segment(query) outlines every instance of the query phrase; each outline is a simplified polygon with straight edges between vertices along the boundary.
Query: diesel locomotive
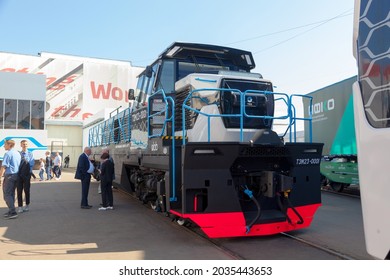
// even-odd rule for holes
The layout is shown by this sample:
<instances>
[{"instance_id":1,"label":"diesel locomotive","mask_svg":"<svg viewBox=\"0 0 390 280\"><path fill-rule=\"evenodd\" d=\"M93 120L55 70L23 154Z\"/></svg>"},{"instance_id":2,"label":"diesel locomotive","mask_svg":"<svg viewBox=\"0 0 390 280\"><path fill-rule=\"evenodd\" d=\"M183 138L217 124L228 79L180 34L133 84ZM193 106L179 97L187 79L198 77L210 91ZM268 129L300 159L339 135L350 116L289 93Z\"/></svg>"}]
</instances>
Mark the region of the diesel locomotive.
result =
<instances>
[{"instance_id":1,"label":"diesel locomotive","mask_svg":"<svg viewBox=\"0 0 390 280\"><path fill-rule=\"evenodd\" d=\"M120 189L133 195L156 210L165 213L180 223L189 222L198 226L210 238L269 235L309 227L321 202L320 181L320 163L323 143L296 142L294 131L297 121L311 121L310 117L305 119L297 117L293 100L310 97L273 92L273 84L260 74L250 72L255 66L252 54L247 51L221 46L176 42L170 46L149 66L139 75L137 88L129 91L130 106L114 116L89 128L89 143L98 162L103 149L108 149L115 163L116 173L115 185ZM285 135L278 135L273 129L274 120L286 121ZM285 141L283 136L290 136L290 141Z\"/></svg>"}]
</instances>

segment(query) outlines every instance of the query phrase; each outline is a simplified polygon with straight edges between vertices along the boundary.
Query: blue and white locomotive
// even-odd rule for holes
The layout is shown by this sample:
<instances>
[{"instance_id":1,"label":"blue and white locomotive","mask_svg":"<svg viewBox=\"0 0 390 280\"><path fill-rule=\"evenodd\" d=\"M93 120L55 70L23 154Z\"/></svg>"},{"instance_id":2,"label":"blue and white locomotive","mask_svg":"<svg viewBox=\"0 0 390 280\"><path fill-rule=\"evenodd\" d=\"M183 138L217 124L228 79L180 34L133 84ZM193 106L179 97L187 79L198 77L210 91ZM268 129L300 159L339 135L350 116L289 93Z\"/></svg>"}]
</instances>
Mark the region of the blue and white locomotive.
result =
<instances>
[{"instance_id":1,"label":"blue and white locomotive","mask_svg":"<svg viewBox=\"0 0 390 280\"><path fill-rule=\"evenodd\" d=\"M132 106L109 119L92 127L89 132L89 142L94 154L99 155L102 149L108 148L116 164L116 179L114 183L123 191L133 194L143 202L181 222L188 221L199 226L209 238L268 235L309 227L316 211L321 204L320 179L319 167L323 143L294 143L294 133L289 134L293 141L284 143L283 138L272 130L274 119L281 119L287 122L287 131L294 130L297 120L310 121L310 119L297 119L292 102L294 98L312 98L273 92L273 84L259 74L250 72L255 66L252 54L247 51L213 45L186 43L174 43L140 74L136 91L130 91L129 99L134 100ZM282 111L276 108L278 104Z\"/></svg>"}]
</instances>

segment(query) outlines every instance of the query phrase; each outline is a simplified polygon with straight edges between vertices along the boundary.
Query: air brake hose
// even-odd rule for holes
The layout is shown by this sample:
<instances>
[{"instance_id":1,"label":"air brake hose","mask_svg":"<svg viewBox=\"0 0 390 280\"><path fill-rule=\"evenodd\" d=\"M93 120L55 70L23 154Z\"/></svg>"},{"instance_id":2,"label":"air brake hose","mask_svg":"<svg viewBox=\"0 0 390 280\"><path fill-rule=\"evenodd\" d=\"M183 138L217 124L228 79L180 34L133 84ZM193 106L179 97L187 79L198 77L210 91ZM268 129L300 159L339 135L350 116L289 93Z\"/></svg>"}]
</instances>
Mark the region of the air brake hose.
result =
<instances>
[{"instance_id":1,"label":"air brake hose","mask_svg":"<svg viewBox=\"0 0 390 280\"><path fill-rule=\"evenodd\" d=\"M302 217L295 208L292 204L288 197L288 195L289 194L285 193L285 197L287 201L288 205L297 216L298 216L299 220L297 223L298 224L303 224L304 222L303 218Z\"/></svg>"},{"instance_id":2,"label":"air brake hose","mask_svg":"<svg viewBox=\"0 0 390 280\"><path fill-rule=\"evenodd\" d=\"M278 192L277 194L277 202L280 209L285 216L289 224L292 224L292 222L288 215L287 216L287 211L286 207L282 204L281 198L282 199L280 194Z\"/></svg>"},{"instance_id":3,"label":"air brake hose","mask_svg":"<svg viewBox=\"0 0 390 280\"><path fill-rule=\"evenodd\" d=\"M250 190L246 187L245 186L244 193L248 195L251 200L256 204L257 210L256 216L246 227L246 234L248 234L250 230L253 225L258 219L260 216L261 212L261 208L258 202L253 195L251 190Z\"/></svg>"}]
</instances>

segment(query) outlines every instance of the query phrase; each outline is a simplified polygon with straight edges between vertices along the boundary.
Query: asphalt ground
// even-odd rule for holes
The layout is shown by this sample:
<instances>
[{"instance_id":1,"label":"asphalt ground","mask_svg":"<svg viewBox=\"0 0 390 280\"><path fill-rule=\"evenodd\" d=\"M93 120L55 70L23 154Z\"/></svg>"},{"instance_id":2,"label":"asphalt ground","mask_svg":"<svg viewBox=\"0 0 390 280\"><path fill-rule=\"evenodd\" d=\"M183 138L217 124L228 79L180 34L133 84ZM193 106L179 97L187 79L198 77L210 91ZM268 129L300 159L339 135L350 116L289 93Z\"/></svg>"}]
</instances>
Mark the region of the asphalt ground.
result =
<instances>
[{"instance_id":1,"label":"asphalt ground","mask_svg":"<svg viewBox=\"0 0 390 280\"><path fill-rule=\"evenodd\" d=\"M210 260L227 260L231 257L206 240L182 230L169 219L161 214L148 209L137 200L119 191L114 190L114 210L98 211L101 201L101 196L97 193L98 183L92 179L89 195L89 202L94 208L86 209L80 209L81 191L81 182L74 179L74 171L69 169L64 171L60 180L43 181L33 180L31 187L31 195L30 212L20 213L17 219L7 220L0 216L0 260ZM8 209L3 199L0 199L0 214L6 213Z\"/></svg>"}]
</instances>

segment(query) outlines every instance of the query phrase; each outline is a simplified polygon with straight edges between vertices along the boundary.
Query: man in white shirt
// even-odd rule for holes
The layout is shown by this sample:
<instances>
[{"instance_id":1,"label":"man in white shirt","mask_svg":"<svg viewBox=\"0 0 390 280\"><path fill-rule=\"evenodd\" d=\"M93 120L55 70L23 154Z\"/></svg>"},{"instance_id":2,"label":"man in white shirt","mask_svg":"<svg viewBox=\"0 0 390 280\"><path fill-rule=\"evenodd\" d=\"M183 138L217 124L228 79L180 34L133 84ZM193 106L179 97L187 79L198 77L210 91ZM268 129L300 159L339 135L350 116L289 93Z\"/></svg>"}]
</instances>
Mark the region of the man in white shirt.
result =
<instances>
[{"instance_id":1,"label":"man in white shirt","mask_svg":"<svg viewBox=\"0 0 390 280\"><path fill-rule=\"evenodd\" d=\"M61 172L62 158L59 153L60 152L56 152L56 156L53 162L53 170L56 177L55 179L57 180L61 179Z\"/></svg>"}]
</instances>

